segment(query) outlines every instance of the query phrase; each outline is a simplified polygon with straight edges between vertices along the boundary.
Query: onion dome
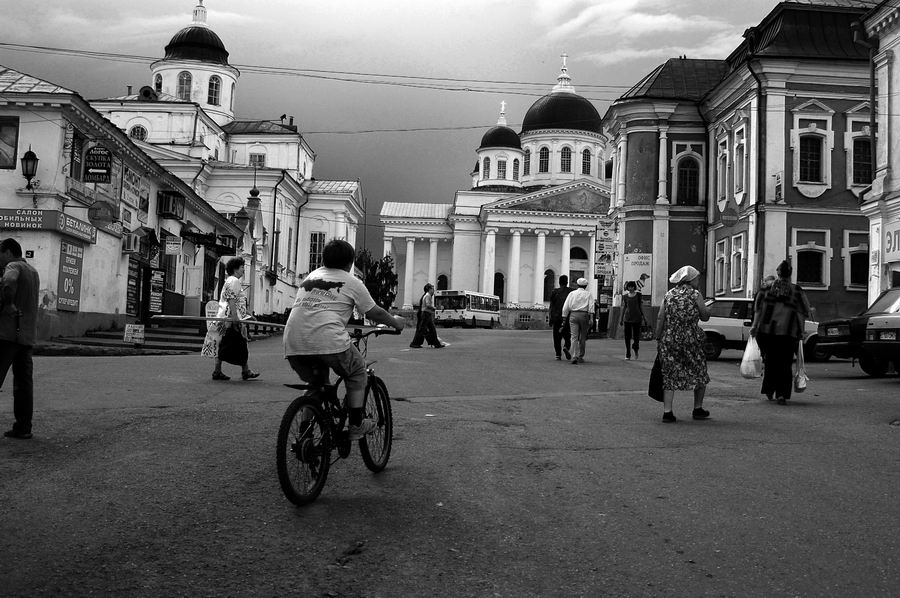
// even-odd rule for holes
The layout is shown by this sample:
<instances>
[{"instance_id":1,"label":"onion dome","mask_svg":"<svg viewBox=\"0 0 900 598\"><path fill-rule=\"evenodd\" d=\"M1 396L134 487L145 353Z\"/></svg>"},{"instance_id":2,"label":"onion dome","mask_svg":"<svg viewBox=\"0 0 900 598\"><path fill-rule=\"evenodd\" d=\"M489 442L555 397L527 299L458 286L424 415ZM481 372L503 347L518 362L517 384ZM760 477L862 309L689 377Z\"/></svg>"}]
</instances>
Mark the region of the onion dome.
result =
<instances>
[{"instance_id":1,"label":"onion dome","mask_svg":"<svg viewBox=\"0 0 900 598\"><path fill-rule=\"evenodd\" d=\"M591 102L576 93L572 86L565 62L566 55L563 53L563 63L557 84L550 93L537 100L528 110L523 120L522 134L545 129L560 129L577 130L598 133L602 132L602 118Z\"/></svg>"},{"instance_id":2,"label":"onion dome","mask_svg":"<svg viewBox=\"0 0 900 598\"><path fill-rule=\"evenodd\" d=\"M492 148L508 148L521 149L521 141L518 134L512 129L508 127L505 112L505 101L501 103L501 110L497 125L488 130L482 138L479 149Z\"/></svg>"},{"instance_id":3,"label":"onion dome","mask_svg":"<svg viewBox=\"0 0 900 598\"><path fill-rule=\"evenodd\" d=\"M206 62L210 62L227 65L229 54L219 36L206 25L206 10L201 0L199 0L199 4L194 10L194 20L192 24L176 33L165 48L165 60L196 60Z\"/></svg>"}]
</instances>

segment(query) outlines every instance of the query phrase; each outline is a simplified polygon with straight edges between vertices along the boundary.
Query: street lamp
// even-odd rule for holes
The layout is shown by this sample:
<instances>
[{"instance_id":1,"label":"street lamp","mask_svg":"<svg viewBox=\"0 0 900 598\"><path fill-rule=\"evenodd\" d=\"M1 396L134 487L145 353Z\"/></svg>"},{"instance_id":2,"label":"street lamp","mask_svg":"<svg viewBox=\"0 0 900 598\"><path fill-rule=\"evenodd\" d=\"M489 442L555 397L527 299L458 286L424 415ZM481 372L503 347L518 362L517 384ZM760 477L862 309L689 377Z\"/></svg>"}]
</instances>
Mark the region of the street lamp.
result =
<instances>
[{"instance_id":1,"label":"street lamp","mask_svg":"<svg viewBox=\"0 0 900 598\"><path fill-rule=\"evenodd\" d=\"M31 146L29 146L29 150L25 153L21 159L22 174L26 178L27 182L26 190L33 190L32 181L36 174L39 160L35 153L31 150Z\"/></svg>"}]
</instances>

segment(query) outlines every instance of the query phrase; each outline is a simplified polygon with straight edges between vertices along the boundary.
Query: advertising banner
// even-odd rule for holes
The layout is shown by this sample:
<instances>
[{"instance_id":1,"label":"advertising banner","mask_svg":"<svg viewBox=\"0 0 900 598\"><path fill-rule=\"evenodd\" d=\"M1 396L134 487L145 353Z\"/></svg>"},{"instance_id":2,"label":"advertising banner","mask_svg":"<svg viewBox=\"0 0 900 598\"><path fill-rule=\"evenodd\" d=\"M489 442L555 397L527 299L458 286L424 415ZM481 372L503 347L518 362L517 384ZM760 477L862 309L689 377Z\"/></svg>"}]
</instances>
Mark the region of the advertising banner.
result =
<instances>
[{"instance_id":1,"label":"advertising banner","mask_svg":"<svg viewBox=\"0 0 900 598\"><path fill-rule=\"evenodd\" d=\"M71 311L76 312L80 310L80 290L82 278L84 248L80 243L61 240L61 245L57 297L57 309L63 311Z\"/></svg>"},{"instance_id":2,"label":"advertising banner","mask_svg":"<svg viewBox=\"0 0 900 598\"><path fill-rule=\"evenodd\" d=\"M94 146L86 151L84 157L84 174L82 178L83 182L88 183L100 183L109 184L111 181L112 169L112 154L109 150L102 146Z\"/></svg>"},{"instance_id":3,"label":"advertising banner","mask_svg":"<svg viewBox=\"0 0 900 598\"><path fill-rule=\"evenodd\" d=\"M635 281L637 285L637 290L645 296L649 296L651 292L652 253L626 253L624 256L623 273L621 281L622 285L630 281Z\"/></svg>"},{"instance_id":4,"label":"advertising banner","mask_svg":"<svg viewBox=\"0 0 900 598\"><path fill-rule=\"evenodd\" d=\"M56 210L20 209L0 209L0 229L24 229L56 231L92 243L96 243L98 229L88 222L83 221Z\"/></svg>"},{"instance_id":5,"label":"advertising banner","mask_svg":"<svg viewBox=\"0 0 900 598\"><path fill-rule=\"evenodd\" d=\"M142 178L139 172L130 168L127 166L123 166L122 187L121 198L124 203L134 208L140 207Z\"/></svg>"},{"instance_id":6,"label":"advertising banner","mask_svg":"<svg viewBox=\"0 0 900 598\"><path fill-rule=\"evenodd\" d=\"M900 221L891 222L885 223L883 227L883 241L884 263L900 262Z\"/></svg>"}]
</instances>

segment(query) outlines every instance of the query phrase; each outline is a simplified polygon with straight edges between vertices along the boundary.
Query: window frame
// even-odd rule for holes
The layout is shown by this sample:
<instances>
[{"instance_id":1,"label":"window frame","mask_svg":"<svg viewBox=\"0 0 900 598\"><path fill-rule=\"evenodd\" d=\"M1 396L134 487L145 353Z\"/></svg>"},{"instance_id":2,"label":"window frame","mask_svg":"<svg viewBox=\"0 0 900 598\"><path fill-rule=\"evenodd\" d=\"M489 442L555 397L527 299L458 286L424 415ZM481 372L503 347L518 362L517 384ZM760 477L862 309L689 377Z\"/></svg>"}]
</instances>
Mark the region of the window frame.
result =
<instances>
[{"instance_id":1,"label":"window frame","mask_svg":"<svg viewBox=\"0 0 900 598\"><path fill-rule=\"evenodd\" d=\"M322 256L325 244L326 233L323 231L311 231L309 235L309 240L308 247L309 249L307 257L308 261L308 270L311 272L322 266Z\"/></svg>"},{"instance_id":2,"label":"window frame","mask_svg":"<svg viewBox=\"0 0 900 598\"><path fill-rule=\"evenodd\" d=\"M519 181L519 174L520 162L518 158L513 159L513 180L515 181Z\"/></svg>"},{"instance_id":3,"label":"window frame","mask_svg":"<svg viewBox=\"0 0 900 598\"><path fill-rule=\"evenodd\" d=\"M810 100L792 109L793 117L793 127L790 132L790 146L792 157L792 184L802 195L808 198L816 198L820 196L832 187L834 138L833 119L834 111L818 100ZM801 139L811 136L819 137L821 145L821 181L812 181L800 180ZM801 121L822 121L825 125L823 129L815 122L810 122L801 128Z\"/></svg>"},{"instance_id":4,"label":"window frame","mask_svg":"<svg viewBox=\"0 0 900 598\"><path fill-rule=\"evenodd\" d=\"M248 155L248 165L255 168L260 169L266 168L266 154L257 152L249 152Z\"/></svg>"},{"instance_id":5,"label":"window frame","mask_svg":"<svg viewBox=\"0 0 900 598\"><path fill-rule=\"evenodd\" d=\"M214 75L210 77L208 84L207 104L217 106L221 105L222 80L218 75Z\"/></svg>"},{"instance_id":6,"label":"window frame","mask_svg":"<svg viewBox=\"0 0 900 598\"><path fill-rule=\"evenodd\" d=\"M193 82L193 75L188 71L180 71L177 78L176 99L184 101L191 101L191 93Z\"/></svg>"},{"instance_id":7,"label":"window frame","mask_svg":"<svg viewBox=\"0 0 900 598\"><path fill-rule=\"evenodd\" d=\"M154 89L157 93L161 93L162 91L162 86L163 82L161 74L157 73L154 78Z\"/></svg>"},{"instance_id":8,"label":"window frame","mask_svg":"<svg viewBox=\"0 0 900 598\"><path fill-rule=\"evenodd\" d=\"M538 174L548 174L550 166L550 149L546 146L542 146L539 151L539 165Z\"/></svg>"},{"instance_id":9,"label":"window frame","mask_svg":"<svg viewBox=\"0 0 900 598\"><path fill-rule=\"evenodd\" d=\"M875 167L873 159L874 137L871 133L868 102L865 102L853 109L852 114L847 116L846 129L844 136L844 148L845 152L847 189L857 196L874 181ZM869 161L870 181L858 184L854 181L856 173L856 157L857 149L855 143L859 141L867 141L869 146ZM854 126L862 124L861 128L854 130Z\"/></svg>"},{"instance_id":10,"label":"window frame","mask_svg":"<svg viewBox=\"0 0 900 598\"><path fill-rule=\"evenodd\" d=\"M869 235L869 230L845 230L843 232L843 240L842 244L841 255L843 262L844 287L847 291L858 292L867 292L869 275L868 271L869 265L868 257L869 253L869 243L859 244L850 247L851 236L865 235L868 241ZM851 256L861 254L866 257L866 282L862 284L852 284L852 267Z\"/></svg>"},{"instance_id":11,"label":"window frame","mask_svg":"<svg viewBox=\"0 0 900 598\"><path fill-rule=\"evenodd\" d=\"M482 161L482 180L486 180L490 178L491 161L490 157L484 157Z\"/></svg>"},{"instance_id":12,"label":"window frame","mask_svg":"<svg viewBox=\"0 0 900 598\"><path fill-rule=\"evenodd\" d=\"M745 245L745 234L742 232L732 236L731 241L729 267L729 285L732 292L739 292L744 290L746 278L745 273L746 262ZM737 276L740 280L735 280Z\"/></svg>"},{"instance_id":13,"label":"window frame","mask_svg":"<svg viewBox=\"0 0 900 598\"><path fill-rule=\"evenodd\" d=\"M507 160L498 159L497 164L497 180L506 180L507 176Z\"/></svg>"},{"instance_id":14,"label":"window frame","mask_svg":"<svg viewBox=\"0 0 900 598\"><path fill-rule=\"evenodd\" d=\"M563 146L560 151L560 173L572 174L572 149L568 146Z\"/></svg>"},{"instance_id":15,"label":"window frame","mask_svg":"<svg viewBox=\"0 0 900 598\"><path fill-rule=\"evenodd\" d=\"M149 132L146 127L141 124L135 124L129 129L128 134L128 138L135 139L141 141L146 141L149 135ZM143 132L143 136L135 135L135 132L139 130Z\"/></svg>"},{"instance_id":16,"label":"window frame","mask_svg":"<svg viewBox=\"0 0 900 598\"><path fill-rule=\"evenodd\" d=\"M734 141L732 163L733 161L733 191L735 202L740 206L746 194L749 183L748 139L747 136L748 129L746 125L741 125L734 130Z\"/></svg>"},{"instance_id":17,"label":"window frame","mask_svg":"<svg viewBox=\"0 0 900 598\"><path fill-rule=\"evenodd\" d=\"M828 291L831 285L831 270L830 266L833 255L833 251L831 247L831 229L825 228L791 228L791 245L788 250L793 266L792 282L798 285L799 267L799 254L805 252L813 252L821 254L822 264L822 283L803 282L804 290L821 291ZM819 245L813 242L808 242L801 245L798 244L798 236L803 233L825 233L825 245Z\"/></svg>"},{"instance_id":18,"label":"window frame","mask_svg":"<svg viewBox=\"0 0 900 598\"><path fill-rule=\"evenodd\" d=\"M726 293L726 282L729 280L728 275L728 262L726 258L728 255L728 238L723 238L716 241L714 251L714 271L713 290L715 296L724 296Z\"/></svg>"},{"instance_id":19,"label":"window frame","mask_svg":"<svg viewBox=\"0 0 900 598\"><path fill-rule=\"evenodd\" d=\"M581 174L584 175L590 176L591 174L593 159L592 154L589 148L584 148L581 153L582 157L582 163Z\"/></svg>"},{"instance_id":20,"label":"window frame","mask_svg":"<svg viewBox=\"0 0 900 598\"><path fill-rule=\"evenodd\" d=\"M730 165L730 141L727 135L717 139L716 167L716 199L718 208L721 213L725 210L729 196L729 192L728 177Z\"/></svg>"},{"instance_id":21,"label":"window frame","mask_svg":"<svg viewBox=\"0 0 900 598\"><path fill-rule=\"evenodd\" d=\"M0 128L7 130L8 143L4 142L4 145L8 145L8 150L7 154L0 163L0 169L7 170L16 170L18 167L18 143L21 131L20 120L18 116L0 116Z\"/></svg>"},{"instance_id":22,"label":"window frame","mask_svg":"<svg viewBox=\"0 0 900 598\"><path fill-rule=\"evenodd\" d=\"M527 148L524 153L523 162L523 170L522 175L523 177L530 176L531 150Z\"/></svg>"}]
</instances>

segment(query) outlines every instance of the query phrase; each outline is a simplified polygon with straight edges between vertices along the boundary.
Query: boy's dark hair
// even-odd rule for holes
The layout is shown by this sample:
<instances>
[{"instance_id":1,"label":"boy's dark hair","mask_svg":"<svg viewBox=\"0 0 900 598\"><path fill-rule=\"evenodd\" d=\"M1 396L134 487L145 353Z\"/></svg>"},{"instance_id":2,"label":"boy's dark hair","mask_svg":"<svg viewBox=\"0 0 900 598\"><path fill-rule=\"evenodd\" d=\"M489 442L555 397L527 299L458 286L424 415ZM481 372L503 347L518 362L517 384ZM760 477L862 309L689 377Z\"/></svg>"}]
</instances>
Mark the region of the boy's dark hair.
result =
<instances>
[{"instance_id":1,"label":"boy's dark hair","mask_svg":"<svg viewBox=\"0 0 900 598\"><path fill-rule=\"evenodd\" d=\"M435 287L432 285L434 284L428 283L427 282L423 289L425 293L426 292L430 289Z\"/></svg>"},{"instance_id":2,"label":"boy's dark hair","mask_svg":"<svg viewBox=\"0 0 900 598\"><path fill-rule=\"evenodd\" d=\"M14 257L18 258L22 258L22 249L20 245L16 240L11 238L7 238L0 242L0 252L5 251L9 251Z\"/></svg>"},{"instance_id":3,"label":"boy's dark hair","mask_svg":"<svg viewBox=\"0 0 900 598\"><path fill-rule=\"evenodd\" d=\"M787 260L783 260L779 265L776 271L779 276L783 278L789 278L792 274L793 271L791 263Z\"/></svg>"},{"instance_id":4,"label":"boy's dark hair","mask_svg":"<svg viewBox=\"0 0 900 598\"><path fill-rule=\"evenodd\" d=\"M564 287L568 286L568 276L566 275L562 275L559 277L559 281L560 287Z\"/></svg>"},{"instance_id":5,"label":"boy's dark hair","mask_svg":"<svg viewBox=\"0 0 900 598\"><path fill-rule=\"evenodd\" d=\"M323 266L328 268L343 269L354 262L355 256L355 251L352 245L345 240L333 239L324 245L323 254Z\"/></svg>"},{"instance_id":6,"label":"boy's dark hair","mask_svg":"<svg viewBox=\"0 0 900 598\"><path fill-rule=\"evenodd\" d=\"M637 285L635 281L629 281L625 283L625 289L627 290L632 288L636 290L637 289Z\"/></svg>"},{"instance_id":7,"label":"boy's dark hair","mask_svg":"<svg viewBox=\"0 0 900 598\"><path fill-rule=\"evenodd\" d=\"M226 263L226 273L231 276L236 270L245 265L245 260L240 257L231 257Z\"/></svg>"}]
</instances>

